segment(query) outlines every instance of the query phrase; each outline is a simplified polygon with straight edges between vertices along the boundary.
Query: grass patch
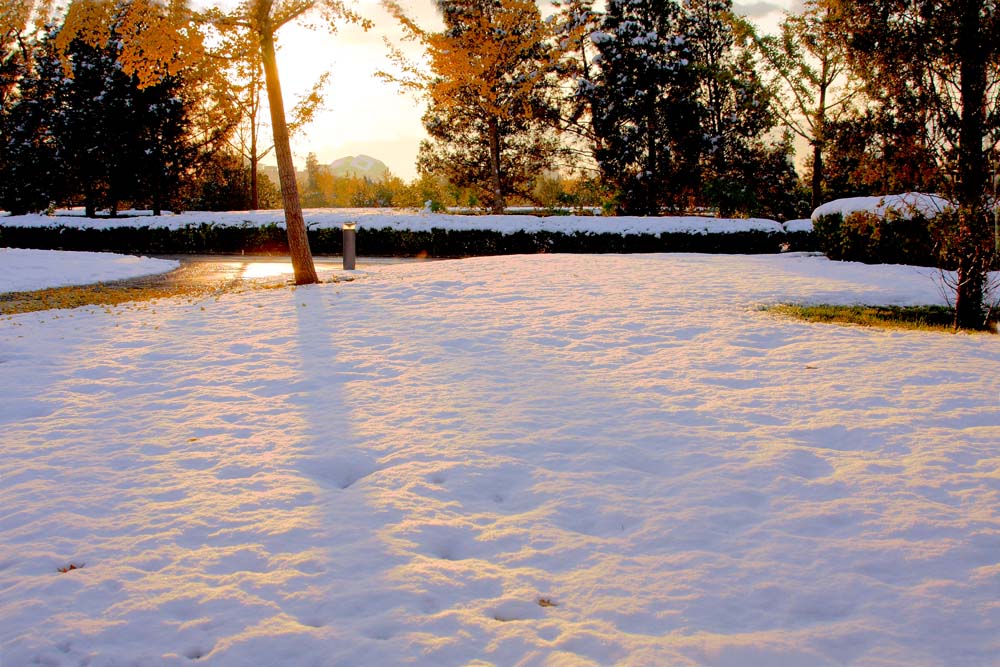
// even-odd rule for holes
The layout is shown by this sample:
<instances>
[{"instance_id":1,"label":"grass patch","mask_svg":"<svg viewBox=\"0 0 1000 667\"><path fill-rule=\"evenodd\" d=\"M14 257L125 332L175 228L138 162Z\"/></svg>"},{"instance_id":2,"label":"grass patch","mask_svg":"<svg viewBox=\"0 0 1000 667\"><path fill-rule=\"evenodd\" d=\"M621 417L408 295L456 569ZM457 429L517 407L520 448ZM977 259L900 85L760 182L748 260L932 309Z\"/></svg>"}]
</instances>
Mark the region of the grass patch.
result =
<instances>
[{"instance_id":1,"label":"grass patch","mask_svg":"<svg viewBox=\"0 0 1000 667\"><path fill-rule=\"evenodd\" d=\"M0 293L0 315L4 316L56 309L70 309L86 306L99 306L107 308L129 303L144 302L162 299L184 297L191 301L227 293L261 289L274 289L289 286L284 281L232 280L204 279L198 267L189 265L170 273L133 279L84 285L59 287L30 291Z\"/></svg>"},{"instance_id":2,"label":"grass patch","mask_svg":"<svg viewBox=\"0 0 1000 667\"><path fill-rule=\"evenodd\" d=\"M203 296L210 293L209 290L177 285L147 286L119 286L104 284L51 288L27 292L16 292L0 295L0 314L9 315L55 309L70 309L88 305L103 306L114 306L125 303L188 295L193 296Z\"/></svg>"},{"instance_id":3,"label":"grass patch","mask_svg":"<svg viewBox=\"0 0 1000 667\"><path fill-rule=\"evenodd\" d=\"M954 309L942 306L883 306L861 305L844 306L827 304L811 305L780 304L766 307L766 311L811 322L847 324L878 328L953 332ZM996 333L996 325L992 322L988 331Z\"/></svg>"}]
</instances>

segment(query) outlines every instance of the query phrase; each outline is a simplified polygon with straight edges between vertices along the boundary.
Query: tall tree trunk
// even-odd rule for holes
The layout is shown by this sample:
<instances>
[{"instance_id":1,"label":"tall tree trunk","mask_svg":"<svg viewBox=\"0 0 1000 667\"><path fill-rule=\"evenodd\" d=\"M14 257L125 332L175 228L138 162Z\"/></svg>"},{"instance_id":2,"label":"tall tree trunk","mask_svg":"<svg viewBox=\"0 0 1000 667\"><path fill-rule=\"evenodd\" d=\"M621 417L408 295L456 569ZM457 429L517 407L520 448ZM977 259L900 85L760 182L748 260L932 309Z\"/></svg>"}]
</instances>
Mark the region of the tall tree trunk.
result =
<instances>
[{"instance_id":1,"label":"tall tree trunk","mask_svg":"<svg viewBox=\"0 0 1000 667\"><path fill-rule=\"evenodd\" d=\"M162 156L157 155L156 164L156 169L153 182L152 205L154 215L159 217L162 213L162 176L164 169Z\"/></svg>"},{"instance_id":2,"label":"tall tree trunk","mask_svg":"<svg viewBox=\"0 0 1000 667\"><path fill-rule=\"evenodd\" d=\"M811 184L811 208L814 210L821 205L822 191L824 176L823 151L825 146L826 106L827 89L830 84L829 79L829 58L824 55L821 65L821 74L819 92L819 99L814 116L815 119L812 144L813 152L813 168Z\"/></svg>"},{"instance_id":3,"label":"tall tree trunk","mask_svg":"<svg viewBox=\"0 0 1000 667\"><path fill-rule=\"evenodd\" d=\"M258 176L258 169L259 169L256 145L256 131L252 132L251 145L250 172L250 210L257 210L259 207Z\"/></svg>"},{"instance_id":4,"label":"tall tree trunk","mask_svg":"<svg viewBox=\"0 0 1000 667\"><path fill-rule=\"evenodd\" d=\"M284 109L276 60L273 30L269 21L262 21L258 27L273 132L275 153L278 164L279 176L291 261L293 268L295 284L300 285L318 282L301 208Z\"/></svg>"},{"instance_id":5,"label":"tall tree trunk","mask_svg":"<svg viewBox=\"0 0 1000 667\"><path fill-rule=\"evenodd\" d=\"M814 138L812 142L813 154L813 169L811 183L811 209L814 210L821 205L823 176L823 147L818 138Z\"/></svg>"},{"instance_id":6,"label":"tall tree trunk","mask_svg":"<svg viewBox=\"0 0 1000 667\"><path fill-rule=\"evenodd\" d=\"M490 117L488 124L490 151L491 183L493 192L493 200L491 208L491 212L495 214L503 214L505 209L505 204L502 187L500 153L500 140L498 123L496 117Z\"/></svg>"},{"instance_id":7,"label":"tall tree trunk","mask_svg":"<svg viewBox=\"0 0 1000 667\"><path fill-rule=\"evenodd\" d=\"M85 217L90 218L96 218L96 208L95 197L91 183L89 178L85 178L83 184L84 201L85 213Z\"/></svg>"},{"instance_id":8,"label":"tall tree trunk","mask_svg":"<svg viewBox=\"0 0 1000 667\"><path fill-rule=\"evenodd\" d=\"M259 208L258 170L258 162L256 158L251 159L250 172L250 210L256 210Z\"/></svg>"},{"instance_id":9,"label":"tall tree trunk","mask_svg":"<svg viewBox=\"0 0 1000 667\"><path fill-rule=\"evenodd\" d=\"M255 70L254 79L250 82L253 90L250 105L250 150L249 154L250 164L250 210L256 210L260 208L259 197L259 170L258 135L259 101L258 70Z\"/></svg>"},{"instance_id":10,"label":"tall tree trunk","mask_svg":"<svg viewBox=\"0 0 1000 667\"><path fill-rule=\"evenodd\" d=\"M656 183L660 180L654 177L657 173L657 162L656 127L655 110L651 102L647 115L646 126L646 172L643 177L643 185L645 189L644 215L650 215L654 216L660 214L656 189ZM646 97L651 98L651 94Z\"/></svg>"},{"instance_id":11,"label":"tall tree trunk","mask_svg":"<svg viewBox=\"0 0 1000 667\"><path fill-rule=\"evenodd\" d=\"M962 107L959 141L958 226L958 280L955 303L955 327L977 328L983 326L984 290L989 263L989 226L985 208L985 189L987 178L986 156L983 147L985 132L986 100L986 56L988 45L984 43L985 37L981 20L982 0L964 0L962 6L958 47L961 62L960 66Z\"/></svg>"}]
</instances>

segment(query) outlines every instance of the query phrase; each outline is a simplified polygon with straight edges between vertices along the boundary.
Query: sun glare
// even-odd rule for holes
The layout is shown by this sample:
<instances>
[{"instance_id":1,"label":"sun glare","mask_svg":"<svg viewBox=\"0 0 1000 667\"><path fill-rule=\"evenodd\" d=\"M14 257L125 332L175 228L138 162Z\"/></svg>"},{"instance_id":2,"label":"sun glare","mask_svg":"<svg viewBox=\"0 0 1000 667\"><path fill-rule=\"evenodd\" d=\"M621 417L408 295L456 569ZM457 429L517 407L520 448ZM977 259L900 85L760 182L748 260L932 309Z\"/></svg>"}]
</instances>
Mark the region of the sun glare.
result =
<instances>
[{"instance_id":1,"label":"sun glare","mask_svg":"<svg viewBox=\"0 0 1000 667\"><path fill-rule=\"evenodd\" d=\"M290 262L255 262L246 266L243 272L243 279L255 279L272 278L294 273Z\"/></svg>"}]
</instances>

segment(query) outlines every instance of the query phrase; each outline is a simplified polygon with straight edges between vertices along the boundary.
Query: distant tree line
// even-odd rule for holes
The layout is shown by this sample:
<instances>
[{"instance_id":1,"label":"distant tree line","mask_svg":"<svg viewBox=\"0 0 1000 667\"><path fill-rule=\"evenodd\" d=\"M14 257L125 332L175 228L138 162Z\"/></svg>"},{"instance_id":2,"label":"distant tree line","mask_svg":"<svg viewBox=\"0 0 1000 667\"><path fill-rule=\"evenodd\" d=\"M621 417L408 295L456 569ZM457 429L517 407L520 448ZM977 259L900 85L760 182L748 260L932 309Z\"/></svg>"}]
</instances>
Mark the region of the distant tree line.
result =
<instances>
[{"instance_id":1,"label":"distant tree line","mask_svg":"<svg viewBox=\"0 0 1000 667\"><path fill-rule=\"evenodd\" d=\"M282 114L272 141L257 136L275 29L310 10L367 24L336 0L244 0L232 11L191 12L184 0L73 0L62 14L44 0L0 0L0 208L17 213L68 204L114 213L123 207L235 209L274 205L278 191L257 173L258 162L275 146L281 168L280 194L288 216L297 211L300 188L308 205L476 206L499 212L511 205L594 206L622 214L694 213L788 218L806 215L818 203L843 196L909 191L939 192L957 204L947 236L939 239L959 271L955 289L961 319L981 315L987 270L997 255L993 228L1000 129L1000 16L996 0L808 0L802 12L786 17L775 35L762 35L733 12L731 0L604 0L559 0L545 17L535 0L436 0L445 26L438 31L422 28L393 0L382 0L423 54L413 61L391 46L396 68L380 75L425 99L427 139L419 149L417 180L330 180L313 164L297 185ZM293 112L288 133L307 122L322 98L322 78ZM801 176L793 165L795 141L809 146Z\"/></svg>"},{"instance_id":2,"label":"distant tree line","mask_svg":"<svg viewBox=\"0 0 1000 667\"><path fill-rule=\"evenodd\" d=\"M599 12L592 0L559 0L555 15L544 19L532 0L436 0L446 23L442 31L429 31L416 24L395 0L384 0L411 39L423 46L429 66L393 51L397 70L381 75L426 98L425 126L431 138L422 145L417 165L423 173L447 173L452 181L477 190L493 212L501 211L511 196L525 196L543 164L596 172L608 208L622 214L650 215L689 211L785 218L804 215L821 202L844 196L915 191L940 192L956 205L935 241L958 272L955 284L956 324L981 326L988 269L997 260L997 166L1000 161L1000 16L996 0L808 0L802 13L786 17L775 36L759 35L749 23L733 14L731 0L606 0ZM791 164L795 136L810 145L803 179Z\"/></svg>"}]
</instances>

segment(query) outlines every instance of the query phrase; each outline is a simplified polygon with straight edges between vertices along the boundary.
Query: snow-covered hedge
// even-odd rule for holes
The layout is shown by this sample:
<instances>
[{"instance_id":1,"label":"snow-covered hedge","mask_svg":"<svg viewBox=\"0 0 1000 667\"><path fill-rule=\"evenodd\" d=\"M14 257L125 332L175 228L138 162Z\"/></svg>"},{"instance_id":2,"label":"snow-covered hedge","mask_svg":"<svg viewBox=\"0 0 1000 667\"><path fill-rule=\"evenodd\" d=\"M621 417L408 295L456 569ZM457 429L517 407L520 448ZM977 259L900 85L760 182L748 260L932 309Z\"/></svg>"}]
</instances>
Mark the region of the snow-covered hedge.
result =
<instances>
[{"instance_id":1,"label":"snow-covered hedge","mask_svg":"<svg viewBox=\"0 0 1000 667\"><path fill-rule=\"evenodd\" d=\"M335 210L315 209L304 212L312 248L317 255L341 253L342 224L353 221L357 226L359 252L370 255L400 255L457 256L549 252L690 252L751 253L777 252L785 241L785 227L770 219L722 219L699 217L627 217L499 215L466 216L376 209ZM282 211L210 213L192 212L175 215L87 219L77 211L65 211L56 216L34 215L0 218L0 244L7 246L152 253L210 252L283 252L286 248Z\"/></svg>"},{"instance_id":2,"label":"snow-covered hedge","mask_svg":"<svg viewBox=\"0 0 1000 667\"><path fill-rule=\"evenodd\" d=\"M913 218L931 219L952 205L949 201L937 195L913 192L893 195L844 198L825 203L814 210L810 219L815 223L819 218L838 214L845 219L855 212L870 213L882 218L915 219Z\"/></svg>"},{"instance_id":3,"label":"snow-covered hedge","mask_svg":"<svg viewBox=\"0 0 1000 667\"><path fill-rule=\"evenodd\" d=\"M811 219L816 244L830 259L874 263L905 264L937 266L943 263L932 220L951 206L949 201L937 195L920 193L906 193L877 197L860 197L840 199L824 204L813 211Z\"/></svg>"}]
</instances>

